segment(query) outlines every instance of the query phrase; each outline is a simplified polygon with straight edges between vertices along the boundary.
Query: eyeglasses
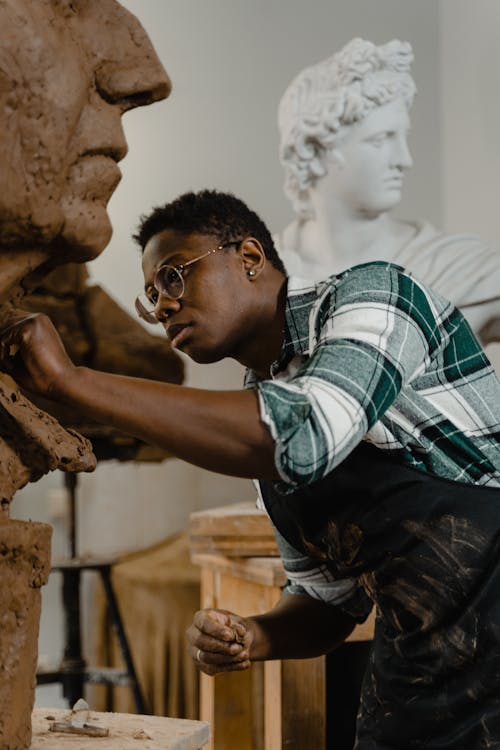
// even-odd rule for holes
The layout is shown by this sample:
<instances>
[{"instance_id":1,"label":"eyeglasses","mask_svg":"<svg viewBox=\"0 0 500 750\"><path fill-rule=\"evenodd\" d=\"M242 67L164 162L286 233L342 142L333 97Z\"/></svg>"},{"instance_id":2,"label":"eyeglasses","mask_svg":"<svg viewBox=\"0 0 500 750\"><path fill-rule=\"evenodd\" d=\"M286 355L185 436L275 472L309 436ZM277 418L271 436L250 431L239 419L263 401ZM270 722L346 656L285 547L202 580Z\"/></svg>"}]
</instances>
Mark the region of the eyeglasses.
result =
<instances>
[{"instance_id":1,"label":"eyeglasses","mask_svg":"<svg viewBox=\"0 0 500 750\"><path fill-rule=\"evenodd\" d=\"M155 274L152 287L150 291L138 295L135 301L135 308L138 315L147 322L154 325L160 322L155 313L156 307L161 295L173 300L179 299L184 295L185 289L185 281L183 275L186 268L200 260L228 247L240 244L241 240L235 240L220 245L185 263L175 266L165 264L160 266L157 270Z\"/></svg>"}]
</instances>

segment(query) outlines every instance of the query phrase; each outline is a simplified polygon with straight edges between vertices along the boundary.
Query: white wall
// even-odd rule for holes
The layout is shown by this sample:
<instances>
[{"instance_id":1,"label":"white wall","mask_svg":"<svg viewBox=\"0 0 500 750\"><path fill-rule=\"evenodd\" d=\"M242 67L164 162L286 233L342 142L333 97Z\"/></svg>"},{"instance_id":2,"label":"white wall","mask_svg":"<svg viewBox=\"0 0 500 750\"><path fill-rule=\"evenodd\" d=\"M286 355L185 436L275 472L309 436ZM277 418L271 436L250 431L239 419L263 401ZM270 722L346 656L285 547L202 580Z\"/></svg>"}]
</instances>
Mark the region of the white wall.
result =
<instances>
[{"instance_id":1,"label":"white wall","mask_svg":"<svg viewBox=\"0 0 500 750\"><path fill-rule=\"evenodd\" d=\"M498 200L500 184L500 144L499 135L500 107L500 50L498 42L498 31L500 27L500 3L496 0L441 0L442 28L440 51L443 96L441 106L443 133L443 217L446 229L473 232L500 245L500 223L498 219Z\"/></svg>"},{"instance_id":2,"label":"white wall","mask_svg":"<svg viewBox=\"0 0 500 750\"><path fill-rule=\"evenodd\" d=\"M173 93L167 101L127 114L124 124L131 151L122 164L123 180L109 206L115 231L110 247L90 267L95 281L103 285L133 314L133 300L141 284L139 256L130 239L139 215L187 190L209 187L233 191L248 202L276 231L290 220L292 214L282 193L282 176L277 154L276 108L280 97L293 76L307 65L329 56L356 35L381 43L395 37L412 42L416 58L413 72L419 91L412 113L413 132L410 143L416 164L408 178L400 215L425 217L440 225L442 218L439 64L439 7L434 0L312 0L166 0L125 0L124 5L140 17L174 83ZM80 551L97 554L129 550L149 545L185 526L189 511L254 496L249 482L220 477L172 460L158 467L102 464L93 475L82 475L80 495ZM13 511L18 517L49 518L47 493L62 481L54 475L18 493ZM45 599L40 652L55 655L60 647L60 614L56 582L51 582L44 592ZM189 367L188 384L212 388L240 387L241 373L237 365L226 362L208 367ZM64 548L64 524L57 521L55 547Z\"/></svg>"},{"instance_id":3,"label":"white wall","mask_svg":"<svg viewBox=\"0 0 500 750\"><path fill-rule=\"evenodd\" d=\"M500 172L500 51L498 43L498 31L500 27L500 3L496 0L441 0L440 66L442 85L441 116L443 137L442 168L443 192L443 226L450 231L463 231L475 233L500 249L500 222L499 218ZM500 344L495 344L486 350L500 373Z\"/></svg>"}]
</instances>

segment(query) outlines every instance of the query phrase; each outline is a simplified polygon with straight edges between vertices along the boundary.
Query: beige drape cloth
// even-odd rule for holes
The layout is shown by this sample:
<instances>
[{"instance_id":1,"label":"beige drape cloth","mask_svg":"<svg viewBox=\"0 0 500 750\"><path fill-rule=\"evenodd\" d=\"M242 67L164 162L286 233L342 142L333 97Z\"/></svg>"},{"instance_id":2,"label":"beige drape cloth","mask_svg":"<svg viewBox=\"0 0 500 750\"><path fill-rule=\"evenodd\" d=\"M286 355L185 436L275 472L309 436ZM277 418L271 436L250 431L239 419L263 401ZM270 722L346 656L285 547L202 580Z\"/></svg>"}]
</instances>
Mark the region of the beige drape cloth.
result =
<instances>
[{"instance_id":1,"label":"beige drape cloth","mask_svg":"<svg viewBox=\"0 0 500 750\"><path fill-rule=\"evenodd\" d=\"M187 652L185 633L200 602L199 569L190 562L187 534L177 535L150 549L129 555L113 567L112 579L130 647L149 712L157 715L193 719L198 719L198 674ZM121 666L122 662L117 642L106 614L103 590L99 585L96 604L96 631L91 664L102 666ZM90 690L91 705L96 710L110 710L125 713L135 713L135 707L131 691L128 687L96 687Z\"/></svg>"}]
</instances>

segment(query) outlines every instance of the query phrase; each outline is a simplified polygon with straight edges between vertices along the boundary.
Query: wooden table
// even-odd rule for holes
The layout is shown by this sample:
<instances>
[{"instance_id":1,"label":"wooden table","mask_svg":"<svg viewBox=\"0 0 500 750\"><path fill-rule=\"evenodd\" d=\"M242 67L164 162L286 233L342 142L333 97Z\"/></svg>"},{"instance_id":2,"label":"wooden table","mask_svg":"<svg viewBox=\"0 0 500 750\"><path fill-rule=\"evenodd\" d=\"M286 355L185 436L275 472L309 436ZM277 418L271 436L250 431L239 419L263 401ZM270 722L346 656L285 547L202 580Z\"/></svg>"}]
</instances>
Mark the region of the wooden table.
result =
<instances>
[{"instance_id":1,"label":"wooden table","mask_svg":"<svg viewBox=\"0 0 500 750\"><path fill-rule=\"evenodd\" d=\"M218 675L214 678L201 673L200 719L211 723L212 739L207 747L211 750L303 750L309 748L320 750L326 746L326 681L325 656L313 659L274 661L254 665L247 672ZM266 612L278 602L286 579L280 557L231 558L217 553L195 553L191 559L201 567L201 608L212 607L227 609L244 616ZM373 617L355 630L348 640L370 640L373 632Z\"/></svg>"},{"instance_id":2,"label":"wooden table","mask_svg":"<svg viewBox=\"0 0 500 750\"><path fill-rule=\"evenodd\" d=\"M247 672L222 674L215 677L200 674L200 718L211 725L213 735L207 750L303 750L307 748L324 749L326 740L326 679L325 656L314 659L274 661L254 664ZM201 608L224 608L244 616L260 614L272 609L280 598L286 578L269 519L266 514L255 507L255 502L246 502L191 514L190 531L191 560L201 567ZM373 616L350 635L350 641L365 641L373 638Z\"/></svg>"},{"instance_id":3,"label":"wooden table","mask_svg":"<svg viewBox=\"0 0 500 750\"><path fill-rule=\"evenodd\" d=\"M199 750L208 742L210 732L208 724L198 721L139 715L111 713L90 712L89 723L109 728L109 737L91 737L49 731L50 724L54 721L64 721L69 713L67 709L36 708L32 714L33 736L30 750Z\"/></svg>"}]
</instances>

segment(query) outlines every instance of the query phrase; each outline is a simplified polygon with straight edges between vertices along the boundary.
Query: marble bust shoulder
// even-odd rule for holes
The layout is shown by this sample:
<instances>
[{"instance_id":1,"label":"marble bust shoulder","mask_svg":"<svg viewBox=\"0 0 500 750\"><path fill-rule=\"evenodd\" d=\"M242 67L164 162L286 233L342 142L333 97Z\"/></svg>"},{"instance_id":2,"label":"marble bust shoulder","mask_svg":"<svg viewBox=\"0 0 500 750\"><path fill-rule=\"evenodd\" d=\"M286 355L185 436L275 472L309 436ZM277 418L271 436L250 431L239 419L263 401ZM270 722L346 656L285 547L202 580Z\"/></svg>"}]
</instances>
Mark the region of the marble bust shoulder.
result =
<instances>
[{"instance_id":1,"label":"marble bust shoulder","mask_svg":"<svg viewBox=\"0 0 500 750\"><path fill-rule=\"evenodd\" d=\"M285 91L279 106L280 157L285 173L285 192L294 207L295 219L274 238L289 273L312 279L320 279L353 265L375 259L393 261L409 269L459 306L484 343L500 340L500 253L472 235L446 235L425 221L396 219L390 212L400 203L405 173L413 164L407 141L410 124L410 110L416 91L410 72L413 55L410 43L394 40L380 46L357 37L331 57L300 72Z\"/></svg>"}]
</instances>

